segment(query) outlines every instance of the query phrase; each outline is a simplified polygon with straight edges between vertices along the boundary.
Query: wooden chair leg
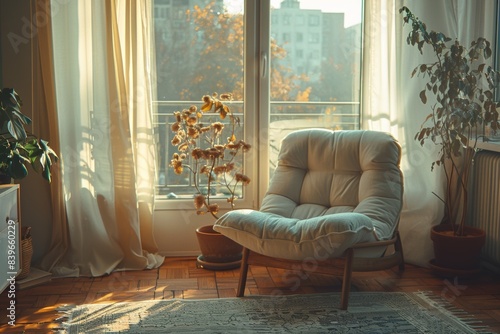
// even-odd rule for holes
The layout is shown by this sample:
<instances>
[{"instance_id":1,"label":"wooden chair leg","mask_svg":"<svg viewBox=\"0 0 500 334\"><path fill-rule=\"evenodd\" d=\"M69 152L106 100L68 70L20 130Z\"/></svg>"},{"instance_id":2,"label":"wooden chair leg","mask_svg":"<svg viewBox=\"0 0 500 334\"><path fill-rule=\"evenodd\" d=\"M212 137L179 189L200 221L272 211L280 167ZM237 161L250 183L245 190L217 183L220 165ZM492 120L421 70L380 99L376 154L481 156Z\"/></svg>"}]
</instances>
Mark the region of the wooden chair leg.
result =
<instances>
[{"instance_id":1,"label":"wooden chair leg","mask_svg":"<svg viewBox=\"0 0 500 334\"><path fill-rule=\"evenodd\" d=\"M353 256L354 252L353 249L349 248L346 255L344 267L343 281L342 286L341 298L341 302L340 309L343 310L347 310L348 306L349 295L351 287L352 269Z\"/></svg>"},{"instance_id":2,"label":"wooden chair leg","mask_svg":"<svg viewBox=\"0 0 500 334\"><path fill-rule=\"evenodd\" d=\"M400 271L404 271L405 269L405 265L403 249L401 240L400 235L398 230L396 236L397 237L396 240L394 247L395 247L395 251L400 253L400 259L401 261L399 265L399 269Z\"/></svg>"},{"instance_id":3,"label":"wooden chair leg","mask_svg":"<svg viewBox=\"0 0 500 334\"><path fill-rule=\"evenodd\" d=\"M237 297L243 297L245 289L247 277L248 269L248 259L250 251L246 248L243 248L242 261L240 269L240 274L238 286L237 291Z\"/></svg>"}]
</instances>

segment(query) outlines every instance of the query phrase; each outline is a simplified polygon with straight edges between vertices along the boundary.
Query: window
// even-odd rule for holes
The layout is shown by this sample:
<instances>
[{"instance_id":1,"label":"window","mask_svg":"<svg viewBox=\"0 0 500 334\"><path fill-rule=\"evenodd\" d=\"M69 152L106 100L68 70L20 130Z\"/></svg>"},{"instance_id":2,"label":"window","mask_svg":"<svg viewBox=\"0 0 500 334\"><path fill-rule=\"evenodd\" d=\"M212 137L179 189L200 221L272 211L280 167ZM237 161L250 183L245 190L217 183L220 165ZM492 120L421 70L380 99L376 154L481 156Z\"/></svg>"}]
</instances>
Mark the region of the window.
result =
<instances>
[{"instance_id":1,"label":"window","mask_svg":"<svg viewBox=\"0 0 500 334\"><path fill-rule=\"evenodd\" d=\"M311 43L319 43L320 41L320 34L318 33L310 33L309 36L308 42Z\"/></svg>"},{"instance_id":2,"label":"window","mask_svg":"<svg viewBox=\"0 0 500 334\"><path fill-rule=\"evenodd\" d=\"M267 188L268 180L274 170L280 141L288 133L298 128L313 127L324 127L334 129L359 129L361 60L361 10L350 11L343 15L325 15L322 19L321 14L340 11L327 2L321 2L326 8L305 8L313 3L305 0L299 2L304 8L280 7L289 0L264 0L259 2L239 0L191 0L172 3L175 20L159 20L155 22L156 43L157 91L155 132L157 136L158 170L157 201L169 208L176 208L179 199L191 200L193 193L191 186L193 180L174 174L169 165L173 149L170 143L172 135L169 125L173 123L173 112L200 103L201 96L215 92L232 92L235 99L231 107L241 116L245 140L253 144L252 156L245 162L245 174L250 175L253 181L241 194L244 207L255 206ZM286 25L285 17L305 17L307 24L300 33L293 25ZM333 34L322 35L322 23L343 28ZM259 60L246 61L255 55L261 55ZM344 20L349 15L353 23L347 24ZM155 7L164 4L159 0L155 0ZM347 54L345 48L346 44L352 46ZM341 20L335 25L327 20ZM295 42L301 42L300 50L296 47ZM355 0L359 5L362 0Z\"/></svg>"},{"instance_id":3,"label":"window","mask_svg":"<svg viewBox=\"0 0 500 334\"><path fill-rule=\"evenodd\" d=\"M287 26L291 24L291 19L289 15L284 15L283 18L283 25L286 25Z\"/></svg>"},{"instance_id":4,"label":"window","mask_svg":"<svg viewBox=\"0 0 500 334\"><path fill-rule=\"evenodd\" d=\"M309 15L308 18L308 22L309 26L319 26L320 24L320 16L318 15Z\"/></svg>"},{"instance_id":5,"label":"window","mask_svg":"<svg viewBox=\"0 0 500 334\"><path fill-rule=\"evenodd\" d=\"M492 42L495 43L494 58L493 66L496 70L500 70L500 23L498 20L500 13L500 3L497 3L496 8L496 12L494 17L496 18L495 23L496 23L495 38ZM491 133L493 132L490 128L486 131L490 132L489 141L494 142L500 144L500 134L498 129L496 133ZM495 92L497 101L500 101L500 89L496 89Z\"/></svg>"},{"instance_id":6,"label":"window","mask_svg":"<svg viewBox=\"0 0 500 334\"><path fill-rule=\"evenodd\" d=\"M303 15L300 15L296 16L296 22L297 26L303 26L304 24L304 17Z\"/></svg>"}]
</instances>

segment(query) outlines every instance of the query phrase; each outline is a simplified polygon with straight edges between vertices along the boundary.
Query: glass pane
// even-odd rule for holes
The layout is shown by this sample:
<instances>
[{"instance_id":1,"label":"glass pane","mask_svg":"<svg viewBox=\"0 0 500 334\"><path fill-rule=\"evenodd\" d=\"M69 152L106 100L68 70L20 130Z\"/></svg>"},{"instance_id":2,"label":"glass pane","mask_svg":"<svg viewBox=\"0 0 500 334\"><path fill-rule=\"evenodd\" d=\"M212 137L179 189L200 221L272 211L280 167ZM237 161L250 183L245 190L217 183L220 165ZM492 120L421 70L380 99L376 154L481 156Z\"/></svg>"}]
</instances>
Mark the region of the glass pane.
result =
<instances>
[{"instance_id":1,"label":"glass pane","mask_svg":"<svg viewBox=\"0 0 500 334\"><path fill-rule=\"evenodd\" d=\"M360 101L362 14L362 0L271 0L271 26L270 129L270 169L272 174L277 157L277 149L280 141L288 133L298 128L318 127L334 129L359 129Z\"/></svg>"},{"instance_id":2,"label":"glass pane","mask_svg":"<svg viewBox=\"0 0 500 334\"><path fill-rule=\"evenodd\" d=\"M173 153L178 151L172 146L173 133L170 126L175 122L174 111L180 111L193 105L202 106L201 99L203 95L211 95L215 92L220 93L232 93L234 101L229 104L234 114L242 120L238 131L243 132L243 52L244 48L243 9L244 0L154 0L154 8L157 80L157 111L155 128L158 140L157 149L159 162L157 195L175 195L180 198L193 196L192 175L186 172L177 176L169 165ZM204 121L208 124L211 120L204 116ZM199 143L203 147L203 140Z\"/></svg>"}]
</instances>

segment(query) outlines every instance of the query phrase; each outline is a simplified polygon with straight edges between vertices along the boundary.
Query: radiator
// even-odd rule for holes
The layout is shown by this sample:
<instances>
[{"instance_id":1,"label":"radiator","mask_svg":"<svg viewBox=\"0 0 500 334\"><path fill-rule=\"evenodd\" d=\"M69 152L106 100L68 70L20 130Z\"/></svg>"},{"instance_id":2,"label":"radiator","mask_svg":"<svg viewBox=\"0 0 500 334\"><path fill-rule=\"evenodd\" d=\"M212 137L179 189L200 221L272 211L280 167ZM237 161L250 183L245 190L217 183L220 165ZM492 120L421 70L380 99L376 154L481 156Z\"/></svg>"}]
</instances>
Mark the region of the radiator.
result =
<instances>
[{"instance_id":1,"label":"radiator","mask_svg":"<svg viewBox=\"0 0 500 334\"><path fill-rule=\"evenodd\" d=\"M486 242L482 252L482 258L483 262L487 267L491 267L496 271L500 271L500 153L489 151L481 151L476 154L474 164L473 185L472 190L469 194L472 206L471 207L472 218L471 225L485 230L486 234Z\"/></svg>"}]
</instances>

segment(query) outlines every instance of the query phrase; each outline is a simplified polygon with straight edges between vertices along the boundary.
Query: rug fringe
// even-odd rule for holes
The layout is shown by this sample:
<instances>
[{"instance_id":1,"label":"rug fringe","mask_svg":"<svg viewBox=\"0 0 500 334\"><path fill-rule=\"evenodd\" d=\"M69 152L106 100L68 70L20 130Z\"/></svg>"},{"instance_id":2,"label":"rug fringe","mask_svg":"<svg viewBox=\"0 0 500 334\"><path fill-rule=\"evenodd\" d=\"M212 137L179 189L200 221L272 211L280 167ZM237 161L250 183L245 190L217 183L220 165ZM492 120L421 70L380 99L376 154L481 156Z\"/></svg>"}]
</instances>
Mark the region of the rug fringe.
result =
<instances>
[{"instance_id":1,"label":"rug fringe","mask_svg":"<svg viewBox=\"0 0 500 334\"><path fill-rule=\"evenodd\" d=\"M59 327L54 327L51 332L61 334L67 333L67 329L69 328L69 323L72 319L71 318L72 311L79 305L73 304L66 304L59 306L57 309L57 315L58 317L54 320L55 324Z\"/></svg>"},{"instance_id":2,"label":"rug fringe","mask_svg":"<svg viewBox=\"0 0 500 334\"><path fill-rule=\"evenodd\" d=\"M440 309L444 310L451 315L455 317L462 323L479 333L490 334L496 334L491 329L480 320L479 320L473 315L460 308L457 307L447 300L441 296L437 295L431 291L419 291L414 294L428 303L435 306Z\"/></svg>"}]
</instances>

